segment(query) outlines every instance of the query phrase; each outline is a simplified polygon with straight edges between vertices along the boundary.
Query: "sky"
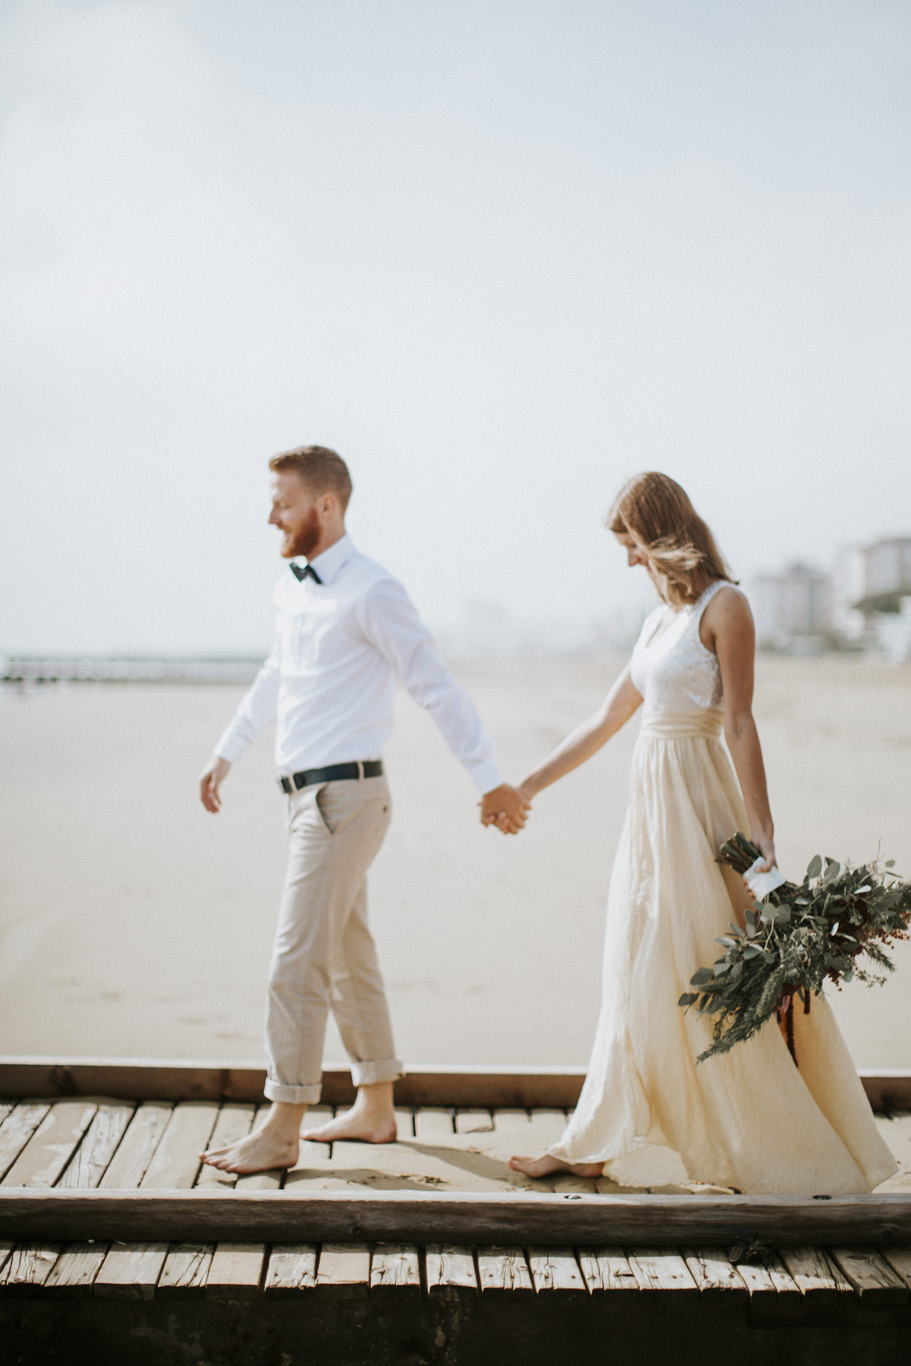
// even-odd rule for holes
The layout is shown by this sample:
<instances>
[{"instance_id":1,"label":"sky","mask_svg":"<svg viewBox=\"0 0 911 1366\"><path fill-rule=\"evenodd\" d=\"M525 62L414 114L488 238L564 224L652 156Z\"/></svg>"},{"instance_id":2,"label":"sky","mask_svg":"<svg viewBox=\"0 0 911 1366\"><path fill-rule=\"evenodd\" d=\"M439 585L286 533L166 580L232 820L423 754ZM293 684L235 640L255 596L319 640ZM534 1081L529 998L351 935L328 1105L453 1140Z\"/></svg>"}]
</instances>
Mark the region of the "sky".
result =
<instances>
[{"instance_id":1,"label":"sky","mask_svg":"<svg viewBox=\"0 0 911 1366\"><path fill-rule=\"evenodd\" d=\"M683 483L741 577L801 559L829 566L843 546L911 532L911 156L911 5L902 0L257 0L6 0L0 11L0 284L4 492L0 523L0 651L259 653L271 640L271 587L281 570L275 529L268 527L268 457L298 443L330 444L348 460L356 486L347 524L356 543L404 579L425 619L448 634L473 614L521 618L547 632L639 613L646 590L602 526L615 491L635 471L658 467Z\"/></svg>"}]
</instances>

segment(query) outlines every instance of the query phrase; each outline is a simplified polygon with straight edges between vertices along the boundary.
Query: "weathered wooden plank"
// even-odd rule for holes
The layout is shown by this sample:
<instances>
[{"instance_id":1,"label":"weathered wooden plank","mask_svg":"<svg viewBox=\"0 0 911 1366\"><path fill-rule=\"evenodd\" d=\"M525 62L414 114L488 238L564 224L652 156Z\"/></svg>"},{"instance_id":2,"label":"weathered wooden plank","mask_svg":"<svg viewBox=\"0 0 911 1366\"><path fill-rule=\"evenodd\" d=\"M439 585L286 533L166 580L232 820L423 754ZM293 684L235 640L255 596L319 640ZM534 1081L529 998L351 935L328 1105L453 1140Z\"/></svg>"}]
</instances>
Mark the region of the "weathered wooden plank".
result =
<instances>
[{"instance_id":1,"label":"weathered wooden plank","mask_svg":"<svg viewBox=\"0 0 911 1366\"><path fill-rule=\"evenodd\" d=\"M798 1287L780 1258L774 1252L761 1256L749 1256L736 1262L736 1270L747 1289L751 1299L757 1301L776 1300L781 1296L792 1296L801 1294Z\"/></svg>"},{"instance_id":2,"label":"weathered wooden plank","mask_svg":"<svg viewBox=\"0 0 911 1366\"><path fill-rule=\"evenodd\" d=\"M49 1103L41 1101L23 1101L5 1118L0 1126L0 1177L5 1176L50 1110Z\"/></svg>"},{"instance_id":3,"label":"weathered wooden plank","mask_svg":"<svg viewBox=\"0 0 911 1366\"><path fill-rule=\"evenodd\" d=\"M158 1279L168 1251L168 1242L148 1242L144 1243L123 1243L112 1246L95 1278L94 1293L98 1298L138 1299L146 1301L153 1299Z\"/></svg>"},{"instance_id":4,"label":"weathered wooden plank","mask_svg":"<svg viewBox=\"0 0 911 1366\"><path fill-rule=\"evenodd\" d=\"M865 1303L903 1303L909 1300L909 1291L905 1282L874 1248L846 1248L834 1247L830 1252L831 1257Z\"/></svg>"},{"instance_id":5,"label":"weathered wooden plank","mask_svg":"<svg viewBox=\"0 0 911 1366\"><path fill-rule=\"evenodd\" d=\"M8 1098L94 1095L135 1100L203 1100L258 1102L262 1099L265 1076L264 1068L226 1067L197 1061L117 1059L26 1059L0 1058L0 1094ZM547 1106L572 1107L576 1102L585 1076L576 1069L515 1068L494 1072L482 1066L474 1067L421 1066L396 1083L396 1103L406 1106ZM329 1106L350 1106L355 1094L348 1069L323 1072L322 1101Z\"/></svg>"},{"instance_id":6,"label":"weathered wooden plank","mask_svg":"<svg viewBox=\"0 0 911 1366\"><path fill-rule=\"evenodd\" d=\"M265 1072L262 1068L222 1067L204 1062L124 1058L43 1058L27 1059L1 1058L0 1063L0 1093L9 1096L59 1097L89 1095L132 1100L191 1100L202 1099L254 1101L262 1097Z\"/></svg>"},{"instance_id":7,"label":"weathered wooden plank","mask_svg":"<svg viewBox=\"0 0 911 1366\"><path fill-rule=\"evenodd\" d=\"M513 1242L519 1228L531 1244L584 1246L622 1245L676 1246L683 1242L726 1247L747 1237L783 1245L907 1245L911 1239L911 1201L905 1196L834 1197L824 1202L801 1197L687 1196L565 1196L515 1190L505 1195L372 1190L369 1201L345 1191L235 1191L229 1199L219 1190L173 1191L106 1191L93 1191L0 1190L0 1238L57 1241L111 1238L154 1241L162 1237L184 1241L314 1241L352 1239L414 1243L458 1240L458 1245Z\"/></svg>"},{"instance_id":8,"label":"weathered wooden plank","mask_svg":"<svg viewBox=\"0 0 911 1366\"><path fill-rule=\"evenodd\" d=\"M911 1071L904 1069L859 1069L859 1076L871 1107L877 1111L906 1111L911 1109Z\"/></svg>"},{"instance_id":9,"label":"weathered wooden plank","mask_svg":"<svg viewBox=\"0 0 911 1366\"><path fill-rule=\"evenodd\" d=\"M0 1099L0 1127L7 1117L12 1111L16 1103L14 1099Z\"/></svg>"},{"instance_id":10,"label":"weathered wooden plank","mask_svg":"<svg viewBox=\"0 0 911 1366\"><path fill-rule=\"evenodd\" d=\"M911 1247L888 1247L879 1250L891 1266L907 1285L911 1288Z\"/></svg>"},{"instance_id":11,"label":"weathered wooden plank","mask_svg":"<svg viewBox=\"0 0 911 1366\"><path fill-rule=\"evenodd\" d=\"M530 1118L530 1111L523 1108L497 1107L493 1112L494 1127L498 1131L511 1134L515 1133L518 1138L526 1136Z\"/></svg>"},{"instance_id":12,"label":"weathered wooden plank","mask_svg":"<svg viewBox=\"0 0 911 1366\"><path fill-rule=\"evenodd\" d=\"M296 1295L303 1291L315 1290L317 1283L318 1248L314 1245L300 1244L276 1244L270 1253L265 1277L264 1290L268 1295Z\"/></svg>"},{"instance_id":13,"label":"weathered wooden plank","mask_svg":"<svg viewBox=\"0 0 911 1366\"><path fill-rule=\"evenodd\" d=\"M892 1152L899 1166L899 1171L886 1181L882 1189L889 1192L911 1191L911 1113L894 1113L888 1116L880 1114L875 1116L875 1121L880 1133Z\"/></svg>"},{"instance_id":14,"label":"weathered wooden plank","mask_svg":"<svg viewBox=\"0 0 911 1366\"><path fill-rule=\"evenodd\" d=\"M259 1293L265 1265L265 1245L234 1242L222 1242L216 1245L206 1280L206 1296L219 1299L250 1298Z\"/></svg>"},{"instance_id":15,"label":"weathered wooden plank","mask_svg":"<svg viewBox=\"0 0 911 1366\"><path fill-rule=\"evenodd\" d=\"M696 1283L684 1259L677 1252L670 1252L658 1247L632 1247L628 1252L629 1263L641 1290L656 1291L697 1291Z\"/></svg>"},{"instance_id":16,"label":"weathered wooden plank","mask_svg":"<svg viewBox=\"0 0 911 1366\"><path fill-rule=\"evenodd\" d=\"M152 1102L144 1102L137 1108L113 1157L99 1183L100 1188L123 1190L133 1189L139 1186L174 1107L170 1102Z\"/></svg>"},{"instance_id":17,"label":"weathered wooden plank","mask_svg":"<svg viewBox=\"0 0 911 1366\"><path fill-rule=\"evenodd\" d=\"M193 1187L201 1166L199 1153L206 1147L218 1113L216 1102L183 1102L175 1107L152 1156L141 1182L143 1189L178 1189Z\"/></svg>"},{"instance_id":18,"label":"weathered wooden plank","mask_svg":"<svg viewBox=\"0 0 911 1366\"><path fill-rule=\"evenodd\" d=\"M64 1246L45 1283L45 1292L56 1298L90 1297L94 1281L109 1249L109 1243L68 1243Z\"/></svg>"},{"instance_id":19,"label":"weathered wooden plank","mask_svg":"<svg viewBox=\"0 0 911 1366\"><path fill-rule=\"evenodd\" d=\"M843 1294L852 1295L853 1289L838 1267L831 1261L821 1247L805 1246L788 1246L782 1245L780 1249L781 1258L802 1295L815 1300L828 1300Z\"/></svg>"},{"instance_id":20,"label":"weathered wooden plank","mask_svg":"<svg viewBox=\"0 0 911 1366\"><path fill-rule=\"evenodd\" d=\"M15 1246L0 1273L0 1285L10 1288L15 1287L19 1290L29 1287L37 1289L43 1286L51 1272L62 1250L60 1245L24 1243Z\"/></svg>"},{"instance_id":21,"label":"weathered wooden plank","mask_svg":"<svg viewBox=\"0 0 911 1366\"><path fill-rule=\"evenodd\" d=\"M554 1291L563 1292L588 1293L588 1288L572 1249L564 1247L540 1247L530 1246L528 1252L529 1264L535 1289L538 1294Z\"/></svg>"},{"instance_id":22,"label":"weathered wooden plank","mask_svg":"<svg viewBox=\"0 0 911 1366\"><path fill-rule=\"evenodd\" d=\"M41 1187L51 1186L57 1181L86 1131L97 1109L96 1103L80 1099L56 1101L49 1110L7 1173L3 1182L4 1186Z\"/></svg>"},{"instance_id":23,"label":"weathered wooden plank","mask_svg":"<svg viewBox=\"0 0 911 1366\"><path fill-rule=\"evenodd\" d=\"M100 1103L72 1159L64 1171L58 1183L62 1187L91 1188L97 1187L115 1152L133 1116L135 1107L125 1102L105 1102Z\"/></svg>"},{"instance_id":24,"label":"weathered wooden plank","mask_svg":"<svg viewBox=\"0 0 911 1366\"><path fill-rule=\"evenodd\" d=\"M450 1138L455 1132L454 1112L448 1108L439 1108L423 1107L415 1110L415 1134L417 1138L426 1141L431 1141Z\"/></svg>"},{"instance_id":25,"label":"weathered wooden plank","mask_svg":"<svg viewBox=\"0 0 911 1366\"><path fill-rule=\"evenodd\" d=\"M445 1299L457 1298L477 1291L478 1284L473 1255L469 1247L447 1244L429 1244L425 1250L425 1275L428 1294Z\"/></svg>"},{"instance_id":26,"label":"weathered wooden plank","mask_svg":"<svg viewBox=\"0 0 911 1366\"><path fill-rule=\"evenodd\" d=\"M745 1296L745 1284L728 1258L719 1249L695 1248L684 1248L680 1251L697 1286L701 1292L723 1292L726 1296L735 1293Z\"/></svg>"},{"instance_id":27,"label":"weathered wooden plank","mask_svg":"<svg viewBox=\"0 0 911 1366\"><path fill-rule=\"evenodd\" d=\"M393 1291L397 1294L420 1295L421 1283L419 1251L416 1245L381 1243L374 1246L371 1253L370 1274L369 1282L371 1293Z\"/></svg>"},{"instance_id":28,"label":"weathered wooden plank","mask_svg":"<svg viewBox=\"0 0 911 1366\"><path fill-rule=\"evenodd\" d=\"M320 1251L317 1273L317 1285L321 1293L348 1297L367 1294L370 1278L370 1249L367 1244L325 1242Z\"/></svg>"},{"instance_id":29,"label":"weathered wooden plank","mask_svg":"<svg viewBox=\"0 0 911 1366\"><path fill-rule=\"evenodd\" d=\"M534 1285L524 1251L521 1247L513 1246L502 1247L482 1246L477 1251L478 1281L483 1292L502 1292L510 1294L533 1293Z\"/></svg>"},{"instance_id":30,"label":"weathered wooden plank","mask_svg":"<svg viewBox=\"0 0 911 1366\"><path fill-rule=\"evenodd\" d=\"M579 1262L587 1286L590 1292L602 1291L639 1293L639 1283L627 1258L619 1248L588 1249L584 1248L579 1250Z\"/></svg>"},{"instance_id":31,"label":"weathered wooden plank","mask_svg":"<svg viewBox=\"0 0 911 1366\"><path fill-rule=\"evenodd\" d=\"M200 1244L180 1243L171 1245L158 1278L156 1296L201 1297L205 1292L208 1275L215 1249L213 1244Z\"/></svg>"},{"instance_id":32,"label":"weathered wooden plank","mask_svg":"<svg viewBox=\"0 0 911 1366\"><path fill-rule=\"evenodd\" d=\"M454 1115L455 1131L461 1134L492 1131L494 1127L493 1115L490 1109L468 1108L456 1110Z\"/></svg>"}]
</instances>

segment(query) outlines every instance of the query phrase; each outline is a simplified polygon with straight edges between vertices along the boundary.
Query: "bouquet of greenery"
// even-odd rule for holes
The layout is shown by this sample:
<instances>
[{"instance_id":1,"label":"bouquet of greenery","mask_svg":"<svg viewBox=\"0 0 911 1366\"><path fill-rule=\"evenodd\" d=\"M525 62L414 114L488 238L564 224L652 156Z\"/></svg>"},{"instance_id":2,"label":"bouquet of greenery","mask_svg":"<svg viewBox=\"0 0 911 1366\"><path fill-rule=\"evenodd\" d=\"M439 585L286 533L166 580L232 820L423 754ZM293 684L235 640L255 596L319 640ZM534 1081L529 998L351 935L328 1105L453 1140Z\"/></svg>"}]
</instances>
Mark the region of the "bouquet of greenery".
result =
<instances>
[{"instance_id":1,"label":"bouquet of greenery","mask_svg":"<svg viewBox=\"0 0 911 1366\"><path fill-rule=\"evenodd\" d=\"M875 968L891 972L894 967L885 949L895 940L908 937L911 918L911 885L892 872L894 860L854 868L817 855L812 859L799 886L785 881L745 913L745 929L732 922L731 933L716 940L725 950L712 966L700 968L690 980L695 991L682 994L677 1004L712 1016L714 1042L696 1061L722 1053L755 1034L773 1015L785 1025L788 1045L796 1065L793 1012L797 1000L809 1014L813 995L821 995L827 979L837 986L854 978L872 985L886 980ZM761 856L760 851L739 832L722 845L717 859L744 875ZM856 960L863 953L873 966L860 966Z\"/></svg>"}]
</instances>

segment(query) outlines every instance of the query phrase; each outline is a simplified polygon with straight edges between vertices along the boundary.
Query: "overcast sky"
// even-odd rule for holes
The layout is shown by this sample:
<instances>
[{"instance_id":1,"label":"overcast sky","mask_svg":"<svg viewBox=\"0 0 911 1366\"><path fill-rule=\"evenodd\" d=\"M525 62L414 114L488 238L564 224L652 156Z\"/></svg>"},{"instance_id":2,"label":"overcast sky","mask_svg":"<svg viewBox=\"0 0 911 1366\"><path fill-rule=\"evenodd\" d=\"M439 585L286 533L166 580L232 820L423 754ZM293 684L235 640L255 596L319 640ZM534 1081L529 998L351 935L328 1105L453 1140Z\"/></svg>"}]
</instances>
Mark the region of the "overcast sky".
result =
<instances>
[{"instance_id":1,"label":"overcast sky","mask_svg":"<svg viewBox=\"0 0 911 1366\"><path fill-rule=\"evenodd\" d=\"M257 0L6 0L0 10L3 485L0 650L256 651L269 645L278 535L266 525L268 456L299 442L332 444L350 463L356 487L348 524L358 544L400 574L435 627L457 621L467 600L492 599L533 620L599 618L630 594L629 572L601 522L618 484L640 468L661 468L685 484L741 575L801 557L828 564L840 545L911 531L911 255L909 239L911 5L905 0Z\"/></svg>"}]
</instances>

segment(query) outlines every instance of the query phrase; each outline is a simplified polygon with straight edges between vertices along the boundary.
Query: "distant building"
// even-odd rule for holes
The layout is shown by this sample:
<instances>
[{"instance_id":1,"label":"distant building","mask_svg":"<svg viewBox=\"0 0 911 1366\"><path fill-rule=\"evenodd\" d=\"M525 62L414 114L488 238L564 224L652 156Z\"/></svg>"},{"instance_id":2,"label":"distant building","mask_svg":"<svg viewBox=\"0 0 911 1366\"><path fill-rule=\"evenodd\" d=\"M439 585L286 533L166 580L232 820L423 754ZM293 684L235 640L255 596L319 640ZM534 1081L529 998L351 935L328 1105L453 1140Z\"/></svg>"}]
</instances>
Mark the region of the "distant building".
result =
<instances>
[{"instance_id":1,"label":"distant building","mask_svg":"<svg viewBox=\"0 0 911 1366\"><path fill-rule=\"evenodd\" d=\"M756 624L757 641L761 648L774 649L795 653L815 652L824 648L830 643L833 629L833 596L831 575L802 563L794 563L781 573L761 575L752 581L750 597Z\"/></svg>"},{"instance_id":2,"label":"distant building","mask_svg":"<svg viewBox=\"0 0 911 1366\"><path fill-rule=\"evenodd\" d=\"M856 606L864 596L866 589L866 551L858 547L843 547L838 553L832 575L832 619L833 629L838 639L858 647L875 647L875 632L870 615Z\"/></svg>"},{"instance_id":3,"label":"distant building","mask_svg":"<svg viewBox=\"0 0 911 1366\"><path fill-rule=\"evenodd\" d=\"M884 539L862 550L863 570L859 593L851 609L863 618L866 630L886 657L895 662L911 660L911 536Z\"/></svg>"},{"instance_id":4,"label":"distant building","mask_svg":"<svg viewBox=\"0 0 911 1366\"><path fill-rule=\"evenodd\" d=\"M886 539L875 543L862 551L864 563L862 591L855 605L861 611L895 613L900 610L899 603L902 598L911 595L911 536Z\"/></svg>"}]
</instances>

